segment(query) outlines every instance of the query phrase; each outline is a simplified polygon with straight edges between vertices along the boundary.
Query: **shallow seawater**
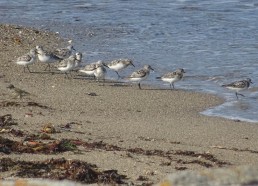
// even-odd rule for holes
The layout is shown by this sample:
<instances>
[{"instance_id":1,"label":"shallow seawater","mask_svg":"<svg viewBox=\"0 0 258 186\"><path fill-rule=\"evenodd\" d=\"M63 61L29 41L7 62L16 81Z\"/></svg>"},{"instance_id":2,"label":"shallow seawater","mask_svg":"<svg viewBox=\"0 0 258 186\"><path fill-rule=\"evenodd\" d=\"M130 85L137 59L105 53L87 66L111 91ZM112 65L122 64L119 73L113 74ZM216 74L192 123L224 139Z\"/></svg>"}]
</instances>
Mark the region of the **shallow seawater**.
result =
<instances>
[{"instance_id":1,"label":"shallow seawater","mask_svg":"<svg viewBox=\"0 0 258 186\"><path fill-rule=\"evenodd\" d=\"M107 61L118 58L132 58L137 69L148 63L156 70L150 76L146 83L169 88L168 84L156 80L155 77L178 68L184 68L187 73L182 81L175 84L176 88L209 93L217 95L227 100L224 104L207 110L201 113L208 115L223 117L236 120L243 120L251 122L258 122L258 93L257 89L258 73L258 2L254 0L232 0L228 1L220 0L216 1L208 0L201 1L193 0L167 0L161 1L111 0L107 1L95 0L83 1L75 0L71 1L67 0L52 1L48 0L37 0L30 2L23 0L16 1L0 0L0 15L2 23L11 23L31 26L60 33L62 37L72 38L76 49L83 52L85 62L93 62L99 60ZM220 85L245 78L251 78L254 83L249 90L242 92L246 97L241 97L237 101L234 93L221 87ZM135 69L131 67L122 72L125 77ZM115 79L116 73L109 71L108 78Z\"/></svg>"}]
</instances>

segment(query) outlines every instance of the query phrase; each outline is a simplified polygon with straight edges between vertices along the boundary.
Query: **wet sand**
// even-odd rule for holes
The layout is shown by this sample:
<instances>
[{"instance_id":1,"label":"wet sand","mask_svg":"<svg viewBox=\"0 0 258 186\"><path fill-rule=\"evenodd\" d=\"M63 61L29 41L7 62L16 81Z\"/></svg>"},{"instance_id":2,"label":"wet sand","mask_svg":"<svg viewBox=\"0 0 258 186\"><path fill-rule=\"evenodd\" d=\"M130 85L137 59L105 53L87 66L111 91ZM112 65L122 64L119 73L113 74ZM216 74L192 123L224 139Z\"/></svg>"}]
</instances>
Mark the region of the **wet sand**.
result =
<instances>
[{"instance_id":1,"label":"wet sand","mask_svg":"<svg viewBox=\"0 0 258 186\"><path fill-rule=\"evenodd\" d=\"M68 42L56 34L18 26L0 25L1 37L0 64L0 102L14 102L19 104L7 106L1 103L0 116L10 113L18 124L11 127L32 134L39 134L44 125L51 124L57 128L72 122L70 130L61 130L57 133L50 134L53 139L76 139L89 142L101 142L121 148L122 150L99 148L88 150L81 148L79 154L71 151L54 154L37 153L7 154L0 152L1 157L9 157L15 160L36 161L63 157L67 159L80 160L96 165L101 170L116 169L118 173L128 176L126 182L132 182L136 184L149 183L156 183L170 173L186 169L197 170L208 168L226 167L247 164L258 164L258 125L251 123L235 121L201 115L200 112L210 107L220 104L224 101L213 95L203 94L179 90L169 90L152 87L143 84L140 91L136 85L108 81L104 83L82 77L80 74L74 72L74 78L68 79L53 67L51 73L42 71L46 66L38 61L29 67L33 73L23 72L23 67L16 65L13 61L18 57L37 45L42 45L48 49L67 46ZM29 92L30 96L19 99L14 98L10 90L6 88L10 84ZM23 139L1 131L1 136L19 141ZM0 177L6 179L11 177L10 171L2 173ZM45 107L41 107L25 104L29 102L34 102Z\"/></svg>"}]
</instances>

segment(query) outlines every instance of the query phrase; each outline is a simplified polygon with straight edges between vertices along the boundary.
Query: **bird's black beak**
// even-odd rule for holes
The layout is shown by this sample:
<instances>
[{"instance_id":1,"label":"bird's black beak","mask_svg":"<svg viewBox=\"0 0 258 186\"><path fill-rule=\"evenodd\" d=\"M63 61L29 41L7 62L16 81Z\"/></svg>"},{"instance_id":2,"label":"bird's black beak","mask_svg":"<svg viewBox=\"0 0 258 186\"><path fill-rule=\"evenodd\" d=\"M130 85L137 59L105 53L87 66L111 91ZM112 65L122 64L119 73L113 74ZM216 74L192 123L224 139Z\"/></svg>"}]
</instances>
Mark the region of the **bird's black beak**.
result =
<instances>
[{"instance_id":1,"label":"bird's black beak","mask_svg":"<svg viewBox=\"0 0 258 186\"><path fill-rule=\"evenodd\" d=\"M105 63L103 63L103 67L104 65L105 67L109 68L107 64Z\"/></svg>"},{"instance_id":2,"label":"bird's black beak","mask_svg":"<svg viewBox=\"0 0 258 186\"><path fill-rule=\"evenodd\" d=\"M134 68L136 66L131 62L131 64Z\"/></svg>"}]
</instances>

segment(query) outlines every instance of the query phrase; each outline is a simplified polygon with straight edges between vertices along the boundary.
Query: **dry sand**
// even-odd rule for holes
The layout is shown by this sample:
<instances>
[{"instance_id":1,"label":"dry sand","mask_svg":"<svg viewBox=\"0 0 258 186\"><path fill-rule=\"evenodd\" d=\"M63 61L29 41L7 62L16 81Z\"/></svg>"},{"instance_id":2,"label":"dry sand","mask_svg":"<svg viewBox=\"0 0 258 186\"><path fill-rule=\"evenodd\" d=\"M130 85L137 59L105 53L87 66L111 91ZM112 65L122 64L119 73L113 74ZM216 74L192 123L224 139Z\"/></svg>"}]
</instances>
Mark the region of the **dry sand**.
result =
<instances>
[{"instance_id":1,"label":"dry sand","mask_svg":"<svg viewBox=\"0 0 258 186\"><path fill-rule=\"evenodd\" d=\"M23 73L23 67L16 65L13 61L18 57L37 45L42 45L46 48L63 47L67 45L67 41L62 40L56 34L22 27L6 25L0 25L0 58L0 101L11 101L24 104L30 100L50 108L42 108L34 106L0 106L0 116L10 113L19 125L11 127L30 133L39 133L45 124L50 123L57 127L73 122L70 131L63 130L59 133L50 134L52 138L59 139L65 138L72 139L78 139L89 142L101 142L120 147L127 150L109 150L97 149L87 150L81 149L81 153L67 152L49 155L41 154L18 154L12 153L8 155L0 152L0 157L10 157L15 160L35 161L63 157L67 159L76 159L95 164L101 170L116 169L119 174L127 175L128 181L135 184L150 183L156 183L166 175L170 173L185 169L196 170L208 168L225 167L246 164L258 164L258 125L244 122L238 122L215 117L204 116L199 113L210 107L220 104L224 101L213 95L203 94L179 90L172 91L143 85L140 91L138 87L123 83L108 82L104 84L77 76L73 79L67 79L53 68L54 74L43 72L45 65L38 62L30 66L32 73ZM14 99L6 86L10 83L32 94L28 97L20 99ZM1 136L16 140L22 140L3 132ZM127 149L143 150L150 153L137 153ZM4 172L0 177L7 178L12 174ZM213 159L205 158L207 154L212 155ZM160 156L160 152L170 154L166 156ZM88 95L95 92L96 96ZM143 176L147 181L142 181Z\"/></svg>"}]
</instances>

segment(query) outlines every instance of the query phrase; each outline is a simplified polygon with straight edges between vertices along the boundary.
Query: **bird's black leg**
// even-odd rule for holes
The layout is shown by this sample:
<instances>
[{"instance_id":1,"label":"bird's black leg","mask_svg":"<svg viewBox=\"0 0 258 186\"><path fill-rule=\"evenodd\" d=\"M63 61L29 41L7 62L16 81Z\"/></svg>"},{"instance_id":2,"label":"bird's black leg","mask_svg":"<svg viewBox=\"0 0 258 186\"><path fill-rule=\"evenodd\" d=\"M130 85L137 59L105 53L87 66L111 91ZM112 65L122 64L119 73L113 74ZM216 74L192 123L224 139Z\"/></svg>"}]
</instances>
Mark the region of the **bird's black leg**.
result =
<instances>
[{"instance_id":1,"label":"bird's black leg","mask_svg":"<svg viewBox=\"0 0 258 186\"><path fill-rule=\"evenodd\" d=\"M28 65L27 64L27 68L30 73L31 73L31 72Z\"/></svg>"},{"instance_id":2,"label":"bird's black leg","mask_svg":"<svg viewBox=\"0 0 258 186\"><path fill-rule=\"evenodd\" d=\"M119 80L121 77L117 71L114 71L117 73L118 77Z\"/></svg>"},{"instance_id":3,"label":"bird's black leg","mask_svg":"<svg viewBox=\"0 0 258 186\"><path fill-rule=\"evenodd\" d=\"M46 71L47 69L48 68L50 72L51 68L49 63L48 63L46 68L43 70Z\"/></svg>"},{"instance_id":4,"label":"bird's black leg","mask_svg":"<svg viewBox=\"0 0 258 186\"><path fill-rule=\"evenodd\" d=\"M49 66L47 65L45 69L43 70L46 71Z\"/></svg>"},{"instance_id":5,"label":"bird's black leg","mask_svg":"<svg viewBox=\"0 0 258 186\"><path fill-rule=\"evenodd\" d=\"M70 77L73 78L74 77L71 71L69 71Z\"/></svg>"},{"instance_id":6,"label":"bird's black leg","mask_svg":"<svg viewBox=\"0 0 258 186\"><path fill-rule=\"evenodd\" d=\"M238 98L238 93L237 92L235 93L237 100Z\"/></svg>"},{"instance_id":7,"label":"bird's black leg","mask_svg":"<svg viewBox=\"0 0 258 186\"><path fill-rule=\"evenodd\" d=\"M242 94L238 93L236 94L243 96L241 97L246 97Z\"/></svg>"},{"instance_id":8,"label":"bird's black leg","mask_svg":"<svg viewBox=\"0 0 258 186\"><path fill-rule=\"evenodd\" d=\"M139 82L138 85L139 89L141 89L141 86Z\"/></svg>"},{"instance_id":9,"label":"bird's black leg","mask_svg":"<svg viewBox=\"0 0 258 186\"><path fill-rule=\"evenodd\" d=\"M103 78L103 86L105 86L105 78Z\"/></svg>"},{"instance_id":10,"label":"bird's black leg","mask_svg":"<svg viewBox=\"0 0 258 186\"><path fill-rule=\"evenodd\" d=\"M65 73L65 78L69 79L69 77L66 71Z\"/></svg>"}]
</instances>

